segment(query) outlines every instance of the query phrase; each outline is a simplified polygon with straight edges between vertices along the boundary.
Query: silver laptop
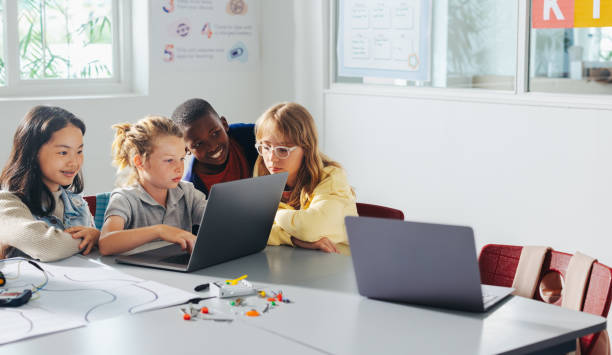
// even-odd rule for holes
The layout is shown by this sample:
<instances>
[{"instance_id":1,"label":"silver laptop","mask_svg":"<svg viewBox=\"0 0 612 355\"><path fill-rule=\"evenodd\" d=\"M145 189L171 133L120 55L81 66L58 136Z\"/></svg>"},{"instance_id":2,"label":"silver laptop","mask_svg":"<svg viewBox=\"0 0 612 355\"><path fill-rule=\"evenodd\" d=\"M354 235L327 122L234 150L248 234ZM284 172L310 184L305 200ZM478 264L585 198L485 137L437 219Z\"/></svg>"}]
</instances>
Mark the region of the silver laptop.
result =
<instances>
[{"instance_id":1,"label":"silver laptop","mask_svg":"<svg viewBox=\"0 0 612 355\"><path fill-rule=\"evenodd\" d=\"M115 262L156 268L188 272L196 270L258 252L265 248L288 174L281 173L271 175L215 184L210 191L207 205L198 230L196 243L191 254L181 250L179 245L175 244L135 254L117 257Z\"/></svg>"},{"instance_id":2,"label":"silver laptop","mask_svg":"<svg viewBox=\"0 0 612 355\"><path fill-rule=\"evenodd\" d=\"M478 312L483 312L512 293L513 288L481 285L473 231L470 227L449 225L422 223L367 217L345 217L346 224L359 293L370 298Z\"/></svg>"}]
</instances>

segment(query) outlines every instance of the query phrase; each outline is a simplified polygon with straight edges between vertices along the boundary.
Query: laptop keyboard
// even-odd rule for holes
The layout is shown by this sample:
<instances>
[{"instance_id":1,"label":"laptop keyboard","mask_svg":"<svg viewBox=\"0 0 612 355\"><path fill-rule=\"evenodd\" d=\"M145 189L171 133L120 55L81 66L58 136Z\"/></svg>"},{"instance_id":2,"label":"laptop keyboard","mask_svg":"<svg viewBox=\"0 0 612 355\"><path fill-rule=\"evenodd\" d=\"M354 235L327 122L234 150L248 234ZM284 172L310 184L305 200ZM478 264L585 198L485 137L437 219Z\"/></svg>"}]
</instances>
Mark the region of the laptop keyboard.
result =
<instances>
[{"instance_id":1,"label":"laptop keyboard","mask_svg":"<svg viewBox=\"0 0 612 355\"><path fill-rule=\"evenodd\" d=\"M495 300L497 297L496 295L490 294L483 291L482 295L483 303L484 304L486 305L488 303Z\"/></svg>"},{"instance_id":2,"label":"laptop keyboard","mask_svg":"<svg viewBox=\"0 0 612 355\"><path fill-rule=\"evenodd\" d=\"M183 253L185 254L181 254L168 257L160 260L161 262L168 263L186 265L188 264L190 258L190 254L188 253Z\"/></svg>"}]
</instances>

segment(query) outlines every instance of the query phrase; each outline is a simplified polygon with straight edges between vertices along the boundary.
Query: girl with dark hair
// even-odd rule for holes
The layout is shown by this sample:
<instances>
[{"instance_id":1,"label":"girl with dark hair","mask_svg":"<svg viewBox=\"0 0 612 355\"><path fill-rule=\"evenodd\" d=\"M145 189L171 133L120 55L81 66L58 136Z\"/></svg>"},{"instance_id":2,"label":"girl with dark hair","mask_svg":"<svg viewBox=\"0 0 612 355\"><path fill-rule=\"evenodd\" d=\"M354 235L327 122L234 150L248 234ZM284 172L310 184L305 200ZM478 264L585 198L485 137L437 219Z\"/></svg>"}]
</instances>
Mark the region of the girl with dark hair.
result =
<instances>
[{"instance_id":1,"label":"girl with dark hair","mask_svg":"<svg viewBox=\"0 0 612 355\"><path fill-rule=\"evenodd\" d=\"M37 106L29 111L19 125L15 134L11 153L0 177L0 258L23 254L42 261L53 261L68 257L80 251L87 255L97 243L100 233L94 226L92 217L86 202L80 194L84 188L81 170L83 162L83 136L85 132L84 122L71 113L59 107Z\"/></svg>"}]
</instances>

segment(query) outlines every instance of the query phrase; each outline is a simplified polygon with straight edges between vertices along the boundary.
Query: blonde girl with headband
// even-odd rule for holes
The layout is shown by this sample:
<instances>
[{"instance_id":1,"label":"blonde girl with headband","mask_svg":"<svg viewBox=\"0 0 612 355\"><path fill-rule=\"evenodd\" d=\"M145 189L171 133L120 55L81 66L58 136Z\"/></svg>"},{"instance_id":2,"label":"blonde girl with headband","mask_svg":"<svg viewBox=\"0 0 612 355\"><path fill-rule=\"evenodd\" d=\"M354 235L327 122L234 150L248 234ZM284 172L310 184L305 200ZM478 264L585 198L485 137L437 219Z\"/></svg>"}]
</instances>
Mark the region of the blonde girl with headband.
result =
<instances>
[{"instance_id":1,"label":"blonde girl with headband","mask_svg":"<svg viewBox=\"0 0 612 355\"><path fill-rule=\"evenodd\" d=\"M269 246L284 244L330 252L348 252L348 240L344 223L344 216L357 216L355 196L344 171L338 163L331 160L319 151L317 133L313 118L304 107L296 103L282 103L271 107L259 117L255 126L256 146L259 156L255 164L254 175L259 176L284 172L288 172L288 179L268 242Z\"/></svg>"},{"instance_id":2,"label":"blonde girl with headband","mask_svg":"<svg viewBox=\"0 0 612 355\"><path fill-rule=\"evenodd\" d=\"M206 204L206 196L190 183L181 180L183 174L186 151L180 128L166 117L148 116L134 124L126 123L113 125L116 132L112 147L114 164L118 169L118 173L128 173L127 177L120 183L121 187L112 191L104 218L104 222L99 243L100 252L105 255L129 252L133 253L156 248L174 243L180 245L183 250L191 251L197 237L191 233L193 226L200 223Z\"/></svg>"}]
</instances>

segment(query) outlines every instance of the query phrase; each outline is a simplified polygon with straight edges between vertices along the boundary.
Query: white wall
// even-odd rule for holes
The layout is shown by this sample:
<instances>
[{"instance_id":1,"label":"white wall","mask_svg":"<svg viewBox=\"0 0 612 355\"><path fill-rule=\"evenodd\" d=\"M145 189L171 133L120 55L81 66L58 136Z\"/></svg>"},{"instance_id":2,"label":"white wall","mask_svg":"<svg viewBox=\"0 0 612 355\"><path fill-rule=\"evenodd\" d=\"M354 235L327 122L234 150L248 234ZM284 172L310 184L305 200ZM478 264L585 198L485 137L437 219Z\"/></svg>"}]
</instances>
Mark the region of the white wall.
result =
<instances>
[{"instance_id":1,"label":"white wall","mask_svg":"<svg viewBox=\"0 0 612 355\"><path fill-rule=\"evenodd\" d=\"M293 1L281 0L261 0L262 13L261 40L262 46L261 51L261 113L270 106L278 102L294 100L296 88L294 74L296 69L295 54L295 34L297 30L294 25L294 6Z\"/></svg>"},{"instance_id":2,"label":"white wall","mask_svg":"<svg viewBox=\"0 0 612 355\"><path fill-rule=\"evenodd\" d=\"M612 111L575 109L420 99L334 93L326 94L325 121L326 153L344 164L360 201L387 205L403 210L408 220L426 221L469 225L474 227L479 248L486 243L550 245L559 250L570 252L578 250L594 256L608 265L612 264L612 225L610 221L612 194Z\"/></svg>"}]
</instances>

